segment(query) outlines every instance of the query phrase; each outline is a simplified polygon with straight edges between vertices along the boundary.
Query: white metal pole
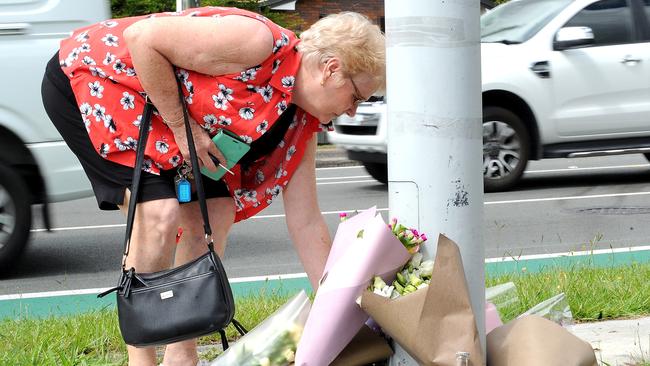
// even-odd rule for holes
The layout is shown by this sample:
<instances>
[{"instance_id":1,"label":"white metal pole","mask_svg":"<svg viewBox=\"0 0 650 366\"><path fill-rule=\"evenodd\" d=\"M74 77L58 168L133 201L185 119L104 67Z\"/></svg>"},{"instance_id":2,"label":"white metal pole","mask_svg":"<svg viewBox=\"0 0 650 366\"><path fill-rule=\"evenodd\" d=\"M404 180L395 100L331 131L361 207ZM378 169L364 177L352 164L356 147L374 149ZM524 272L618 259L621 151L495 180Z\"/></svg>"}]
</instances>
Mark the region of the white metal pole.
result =
<instances>
[{"instance_id":1,"label":"white metal pole","mask_svg":"<svg viewBox=\"0 0 650 366\"><path fill-rule=\"evenodd\" d=\"M482 238L483 211L482 152L482 120L480 66L480 2L476 0L385 0L385 17L387 40L388 165L390 217L396 217L409 226L414 226L428 235L430 242L423 253L426 258L434 258L438 233L443 233L459 245L482 346L485 350L484 304L485 298L484 267L484 248ZM403 366L417 364L396 344L396 353L389 364Z\"/></svg>"},{"instance_id":2,"label":"white metal pole","mask_svg":"<svg viewBox=\"0 0 650 366\"><path fill-rule=\"evenodd\" d=\"M176 11L181 11L185 9L196 7L200 7L200 0L176 0Z\"/></svg>"}]
</instances>

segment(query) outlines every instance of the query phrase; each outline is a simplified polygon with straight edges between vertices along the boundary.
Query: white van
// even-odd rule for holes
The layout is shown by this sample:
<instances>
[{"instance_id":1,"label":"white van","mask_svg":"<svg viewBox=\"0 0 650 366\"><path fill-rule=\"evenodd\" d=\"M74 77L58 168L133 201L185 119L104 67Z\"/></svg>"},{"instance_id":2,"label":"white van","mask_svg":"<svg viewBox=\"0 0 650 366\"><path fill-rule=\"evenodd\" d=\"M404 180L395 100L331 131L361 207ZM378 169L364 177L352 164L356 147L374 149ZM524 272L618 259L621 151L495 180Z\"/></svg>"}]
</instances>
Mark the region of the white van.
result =
<instances>
[{"instance_id":1,"label":"white van","mask_svg":"<svg viewBox=\"0 0 650 366\"><path fill-rule=\"evenodd\" d=\"M110 3L104 0L0 0L0 272L6 271L15 262L28 240L32 222L31 204L41 204L45 226L49 229L48 203L86 197L92 194L90 185L79 163L50 121L42 105L40 87L46 64L58 48L60 40L70 35L72 30L110 18Z\"/></svg>"}]
</instances>

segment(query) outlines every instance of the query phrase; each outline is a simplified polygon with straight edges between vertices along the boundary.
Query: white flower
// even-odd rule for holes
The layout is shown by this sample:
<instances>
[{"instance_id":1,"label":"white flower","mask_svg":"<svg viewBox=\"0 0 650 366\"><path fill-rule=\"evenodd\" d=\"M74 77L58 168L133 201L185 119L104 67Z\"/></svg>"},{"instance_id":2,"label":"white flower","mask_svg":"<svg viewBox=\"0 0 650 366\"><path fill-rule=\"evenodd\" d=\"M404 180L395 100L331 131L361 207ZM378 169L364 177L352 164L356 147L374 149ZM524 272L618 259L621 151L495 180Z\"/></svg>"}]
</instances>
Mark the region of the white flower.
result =
<instances>
[{"instance_id":1,"label":"white flower","mask_svg":"<svg viewBox=\"0 0 650 366\"><path fill-rule=\"evenodd\" d=\"M273 94L273 88L269 85L267 85L267 86L255 89L262 96L263 100L267 103L269 103L272 98Z\"/></svg>"},{"instance_id":2,"label":"white flower","mask_svg":"<svg viewBox=\"0 0 650 366\"><path fill-rule=\"evenodd\" d=\"M79 34L75 37L75 40L79 42L84 42L89 39L88 32L87 30Z\"/></svg>"},{"instance_id":3,"label":"white flower","mask_svg":"<svg viewBox=\"0 0 650 366\"><path fill-rule=\"evenodd\" d=\"M105 158L110 150L110 146L108 144L102 143L100 146L99 151L98 151L101 156Z\"/></svg>"},{"instance_id":4,"label":"white flower","mask_svg":"<svg viewBox=\"0 0 650 366\"><path fill-rule=\"evenodd\" d=\"M107 20L100 23L101 25L106 27L108 28L112 28L118 25L118 22L111 20Z\"/></svg>"},{"instance_id":5,"label":"white flower","mask_svg":"<svg viewBox=\"0 0 650 366\"><path fill-rule=\"evenodd\" d=\"M92 108L90 104L88 103L82 103L80 106L80 111L83 116L89 116L92 112Z\"/></svg>"},{"instance_id":6,"label":"white flower","mask_svg":"<svg viewBox=\"0 0 650 366\"><path fill-rule=\"evenodd\" d=\"M287 108L287 102L284 100L283 100L276 105L278 115L281 115Z\"/></svg>"},{"instance_id":7,"label":"white flower","mask_svg":"<svg viewBox=\"0 0 650 366\"><path fill-rule=\"evenodd\" d=\"M218 86L220 90L220 91L223 95L229 101L233 100L235 98L231 95L233 94L233 90L230 88L229 88L223 84L219 84Z\"/></svg>"},{"instance_id":8,"label":"white flower","mask_svg":"<svg viewBox=\"0 0 650 366\"><path fill-rule=\"evenodd\" d=\"M117 57L109 52L107 52L104 61L103 59L103 64L106 65L108 65L113 62L116 58Z\"/></svg>"},{"instance_id":9,"label":"white flower","mask_svg":"<svg viewBox=\"0 0 650 366\"><path fill-rule=\"evenodd\" d=\"M116 129L116 126L113 119L111 115L105 115L103 119L105 128L107 128L108 129L110 133L115 133Z\"/></svg>"},{"instance_id":10,"label":"white flower","mask_svg":"<svg viewBox=\"0 0 650 366\"><path fill-rule=\"evenodd\" d=\"M239 110L239 115L245 120L252 120L254 117L255 109L248 107L244 107Z\"/></svg>"},{"instance_id":11,"label":"white flower","mask_svg":"<svg viewBox=\"0 0 650 366\"><path fill-rule=\"evenodd\" d=\"M245 201L252 202L257 202L257 191L255 190L244 190L243 193L243 197Z\"/></svg>"},{"instance_id":12,"label":"white flower","mask_svg":"<svg viewBox=\"0 0 650 366\"><path fill-rule=\"evenodd\" d=\"M274 59L272 70L272 74L275 74L277 71L282 61L280 59L276 59L275 61Z\"/></svg>"},{"instance_id":13,"label":"white flower","mask_svg":"<svg viewBox=\"0 0 650 366\"><path fill-rule=\"evenodd\" d=\"M90 66L89 69L91 72L92 76L98 76L102 78L106 78L107 76L107 75L102 69L98 67Z\"/></svg>"},{"instance_id":14,"label":"white flower","mask_svg":"<svg viewBox=\"0 0 650 366\"><path fill-rule=\"evenodd\" d=\"M263 134L267 132L268 128L268 122L267 120L263 120L256 128L256 132L260 134Z\"/></svg>"},{"instance_id":15,"label":"white flower","mask_svg":"<svg viewBox=\"0 0 650 366\"><path fill-rule=\"evenodd\" d=\"M432 276L433 267L434 265L434 261L432 260L426 260L421 263L419 267L420 273L421 276L430 277Z\"/></svg>"},{"instance_id":16,"label":"white flower","mask_svg":"<svg viewBox=\"0 0 650 366\"><path fill-rule=\"evenodd\" d=\"M119 74L125 71L126 71L126 67L128 66L119 59L117 59L114 64L113 67L114 71L115 69L116 74Z\"/></svg>"},{"instance_id":17,"label":"white flower","mask_svg":"<svg viewBox=\"0 0 650 366\"><path fill-rule=\"evenodd\" d=\"M280 167L276 169L275 178L278 179L284 176L287 176L288 172L281 167L283 166L280 166Z\"/></svg>"},{"instance_id":18,"label":"white flower","mask_svg":"<svg viewBox=\"0 0 650 366\"><path fill-rule=\"evenodd\" d=\"M127 92L123 92L123 96L120 100L120 102L124 110L133 109L134 109L134 101L135 97Z\"/></svg>"},{"instance_id":19,"label":"white flower","mask_svg":"<svg viewBox=\"0 0 650 366\"><path fill-rule=\"evenodd\" d=\"M218 122L218 121L215 115L211 114L203 116L204 123L205 122L202 127L207 131L212 132L215 130L215 126Z\"/></svg>"},{"instance_id":20,"label":"white flower","mask_svg":"<svg viewBox=\"0 0 650 366\"><path fill-rule=\"evenodd\" d=\"M293 76L286 76L282 78L281 82L283 87L289 89L293 87L295 82L295 77Z\"/></svg>"},{"instance_id":21,"label":"white flower","mask_svg":"<svg viewBox=\"0 0 650 366\"><path fill-rule=\"evenodd\" d=\"M179 165L180 161L180 156L176 155L175 155L173 157L169 159L169 162L173 167L177 167Z\"/></svg>"},{"instance_id":22,"label":"white flower","mask_svg":"<svg viewBox=\"0 0 650 366\"><path fill-rule=\"evenodd\" d=\"M219 122L218 120L219 125L224 126L229 126L232 124L232 120L231 119L224 116L219 116Z\"/></svg>"},{"instance_id":23,"label":"white flower","mask_svg":"<svg viewBox=\"0 0 650 366\"><path fill-rule=\"evenodd\" d=\"M288 162L290 160L295 153L296 152L296 148L295 145L293 145L289 147L286 153L286 156L285 158Z\"/></svg>"},{"instance_id":24,"label":"white flower","mask_svg":"<svg viewBox=\"0 0 650 366\"><path fill-rule=\"evenodd\" d=\"M102 38L101 39L104 43L106 46L113 47L117 47L118 45L118 43L119 37L116 36L109 33Z\"/></svg>"},{"instance_id":25,"label":"white flower","mask_svg":"<svg viewBox=\"0 0 650 366\"><path fill-rule=\"evenodd\" d=\"M169 150L169 144L164 141L159 140L155 142L155 147L157 151L163 154L167 153Z\"/></svg>"},{"instance_id":26,"label":"white flower","mask_svg":"<svg viewBox=\"0 0 650 366\"><path fill-rule=\"evenodd\" d=\"M251 144L253 140L252 137L251 137L247 135L240 135L239 137L246 143Z\"/></svg>"},{"instance_id":27,"label":"white flower","mask_svg":"<svg viewBox=\"0 0 650 366\"><path fill-rule=\"evenodd\" d=\"M214 106L218 109L223 110L227 110L226 99L226 98L221 91L217 95L213 95L212 97L214 101Z\"/></svg>"},{"instance_id":28,"label":"white flower","mask_svg":"<svg viewBox=\"0 0 650 366\"><path fill-rule=\"evenodd\" d=\"M105 113L105 107L102 106L98 104L96 104L94 105L93 116L95 116L95 121L98 122L104 119Z\"/></svg>"},{"instance_id":29,"label":"white flower","mask_svg":"<svg viewBox=\"0 0 650 366\"><path fill-rule=\"evenodd\" d=\"M142 120L142 115L139 115L135 118L137 119L132 122L133 125L139 128L140 125Z\"/></svg>"},{"instance_id":30,"label":"white flower","mask_svg":"<svg viewBox=\"0 0 650 366\"><path fill-rule=\"evenodd\" d=\"M85 43L79 47L79 51L82 52L90 52L91 48L91 46L89 44Z\"/></svg>"},{"instance_id":31,"label":"white flower","mask_svg":"<svg viewBox=\"0 0 650 366\"><path fill-rule=\"evenodd\" d=\"M96 64L95 60L88 56L84 56L83 60L82 58L82 63L86 65L96 65Z\"/></svg>"},{"instance_id":32,"label":"white flower","mask_svg":"<svg viewBox=\"0 0 650 366\"><path fill-rule=\"evenodd\" d=\"M265 178L264 173L260 170L259 169L256 171L256 175L255 180L257 184L264 182Z\"/></svg>"},{"instance_id":33,"label":"white flower","mask_svg":"<svg viewBox=\"0 0 650 366\"><path fill-rule=\"evenodd\" d=\"M92 83L88 83L88 87L90 88L90 92L91 96L94 96L98 98L102 98L103 96L102 92L103 94L104 87L98 82L100 81L96 81Z\"/></svg>"},{"instance_id":34,"label":"white flower","mask_svg":"<svg viewBox=\"0 0 650 366\"><path fill-rule=\"evenodd\" d=\"M127 68L126 71L126 75L130 77L132 77L136 76L136 73L134 68Z\"/></svg>"}]
</instances>

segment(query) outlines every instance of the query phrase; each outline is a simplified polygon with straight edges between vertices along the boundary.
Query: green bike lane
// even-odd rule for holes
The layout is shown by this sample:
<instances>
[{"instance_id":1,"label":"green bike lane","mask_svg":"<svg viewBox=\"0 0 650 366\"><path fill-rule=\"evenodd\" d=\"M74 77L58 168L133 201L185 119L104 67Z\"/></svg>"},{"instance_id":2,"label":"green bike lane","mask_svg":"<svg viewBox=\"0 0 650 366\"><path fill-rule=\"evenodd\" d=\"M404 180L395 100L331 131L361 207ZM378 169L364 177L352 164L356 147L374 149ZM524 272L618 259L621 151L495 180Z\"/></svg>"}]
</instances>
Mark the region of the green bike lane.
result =
<instances>
[{"instance_id":1,"label":"green bike lane","mask_svg":"<svg viewBox=\"0 0 650 366\"><path fill-rule=\"evenodd\" d=\"M544 271L551 271L578 266L593 266L597 267L618 266L623 266L635 263L650 263L650 245L642 247L619 248L603 250L508 257L486 259L485 264L486 276L496 276L516 272L538 273ZM91 289L5 295L0 296L0 319L13 318L33 318L69 315L115 307L115 296L111 295L100 299L96 295L106 289L103 288ZM265 293L278 293L291 294L303 289L311 291L311 287L305 273L237 278L229 279L235 298Z\"/></svg>"}]
</instances>

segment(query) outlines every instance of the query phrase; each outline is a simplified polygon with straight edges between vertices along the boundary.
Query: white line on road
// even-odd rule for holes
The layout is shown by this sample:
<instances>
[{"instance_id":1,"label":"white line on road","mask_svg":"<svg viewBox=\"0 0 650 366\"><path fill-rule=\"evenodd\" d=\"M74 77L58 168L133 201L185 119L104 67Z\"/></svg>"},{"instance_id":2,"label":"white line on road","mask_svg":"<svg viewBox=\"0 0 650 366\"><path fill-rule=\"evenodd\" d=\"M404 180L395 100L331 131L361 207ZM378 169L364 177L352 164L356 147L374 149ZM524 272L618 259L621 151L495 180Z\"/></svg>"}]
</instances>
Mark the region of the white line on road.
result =
<instances>
[{"instance_id":1,"label":"white line on road","mask_svg":"<svg viewBox=\"0 0 650 366\"><path fill-rule=\"evenodd\" d=\"M541 173L564 172L584 171L601 170L613 169L636 168L643 168L647 169L650 165L650 164L635 164L633 165L606 166L596 167L589 167L577 168L579 167L571 168L552 169L530 170L526 170L525 173Z\"/></svg>"},{"instance_id":2,"label":"white line on road","mask_svg":"<svg viewBox=\"0 0 650 366\"><path fill-rule=\"evenodd\" d=\"M363 168L363 166L361 165L356 165L352 166L334 167L328 167L316 168L317 171L322 170L331 170L346 169L359 168Z\"/></svg>"},{"instance_id":3,"label":"white line on road","mask_svg":"<svg viewBox=\"0 0 650 366\"><path fill-rule=\"evenodd\" d=\"M318 182L315 184L320 185L344 184L355 183L375 183L380 184L379 182L373 179L369 180L364 180L348 181L328 182Z\"/></svg>"},{"instance_id":4,"label":"white line on road","mask_svg":"<svg viewBox=\"0 0 650 366\"><path fill-rule=\"evenodd\" d=\"M638 247L632 247L596 250L590 251L566 252L543 254L526 255L515 257L508 257L486 258L484 263L493 263L544 259L604 254L622 253L644 251L650 250L650 246L642 246ZM110 288L94 288L90 289L59 291L40 292L20 294L16 294L0 295L0 301L7 300L15 300L36 298L66 296L71 295L97 294L107 290ZM240 283L287 279L306 278L306 273L292 273L290 274L268 275L234 278L230 279L230 283Z\"/></svg>"},{"instance_id":5,"label":"white line on road","mask_svg":"<svg viewBox=\"0 0 650 366\"><path fill-rule=\"evenodd\" d=\"M611 194L590 195L582 196L573 196L557 197L541 198L527 199L513 200L493 201L489 201L483 203L486 205L502 204L523 203L539 202L552 201L571 200L588 199L603 198L620 197L633 196L650 195L649 190L644 192L617 193Z\"/></svg>"},{"instance_id":6,"label":"white line on road","mask_svg":"<svg viewBox=\"0 0 650 366\"><path fill-rule=\"evenodd\" d=\"M316 179L317 181L322 180L326 180L345 179L351 179L366 178L370 178L370 176L368 175L360 175L358 176L351 176L333 177L328 177L318 178Z\"/></svg>"}]
</instances>

